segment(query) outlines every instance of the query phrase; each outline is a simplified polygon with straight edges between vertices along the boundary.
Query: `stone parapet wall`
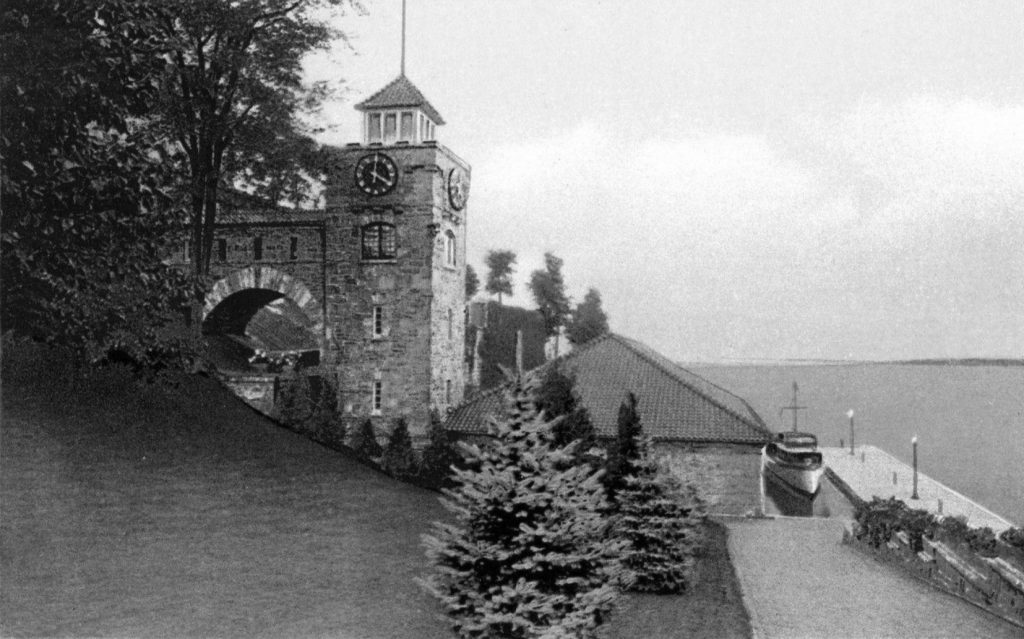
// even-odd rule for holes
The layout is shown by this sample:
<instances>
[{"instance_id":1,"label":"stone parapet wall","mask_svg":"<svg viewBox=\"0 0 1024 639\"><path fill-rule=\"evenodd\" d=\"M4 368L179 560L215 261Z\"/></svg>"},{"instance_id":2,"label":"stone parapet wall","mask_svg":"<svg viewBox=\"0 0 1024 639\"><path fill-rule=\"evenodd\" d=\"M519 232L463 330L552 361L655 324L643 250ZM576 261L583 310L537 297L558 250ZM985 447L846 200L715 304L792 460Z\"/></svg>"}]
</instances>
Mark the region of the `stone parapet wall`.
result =
<instances>
[{"instance_id":1,"label":"stone parapet wall","mask_svg":"<svg viewBox=\"0 0 1024 639\"><path fill-rule=\"evenodd\" d=\"M924 539L925 550L914 552L907 535L898 533L887 543L877 548L866 541L857 538L854 522L843 533L843 542L872 556L884 563L892 565L937 588L967 601L1024 629L1024 588L1015 578L1019 571L1003 559L981 557L965 548L953 548L941 542ZM956 628L949 628L951 636L956 634Z\"/></svg>"}]
</instances>

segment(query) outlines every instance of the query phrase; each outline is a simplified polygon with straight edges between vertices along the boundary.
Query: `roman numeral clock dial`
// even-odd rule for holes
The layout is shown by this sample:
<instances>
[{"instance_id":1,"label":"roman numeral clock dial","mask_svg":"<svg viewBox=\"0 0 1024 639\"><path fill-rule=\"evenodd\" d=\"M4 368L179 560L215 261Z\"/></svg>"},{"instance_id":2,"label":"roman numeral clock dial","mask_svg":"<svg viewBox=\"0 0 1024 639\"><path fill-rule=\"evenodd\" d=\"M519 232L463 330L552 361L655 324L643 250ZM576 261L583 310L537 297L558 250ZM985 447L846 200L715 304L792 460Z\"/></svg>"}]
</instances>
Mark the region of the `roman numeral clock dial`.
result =
<instances>
[{"instance_id":1,"label":"roman numeral clock dial","mask_svg":"<svg viewBox=\"0 0 1024 639\"><path fill-rule=\"evenodd\" d=\"M356 165L355 172L355 179L358 186L364 193L373 196L379 196L388 193L396 186L398 179L398 170L394 160L382 153L376 153L360 158Z\"/></svg>"}]
</instances>

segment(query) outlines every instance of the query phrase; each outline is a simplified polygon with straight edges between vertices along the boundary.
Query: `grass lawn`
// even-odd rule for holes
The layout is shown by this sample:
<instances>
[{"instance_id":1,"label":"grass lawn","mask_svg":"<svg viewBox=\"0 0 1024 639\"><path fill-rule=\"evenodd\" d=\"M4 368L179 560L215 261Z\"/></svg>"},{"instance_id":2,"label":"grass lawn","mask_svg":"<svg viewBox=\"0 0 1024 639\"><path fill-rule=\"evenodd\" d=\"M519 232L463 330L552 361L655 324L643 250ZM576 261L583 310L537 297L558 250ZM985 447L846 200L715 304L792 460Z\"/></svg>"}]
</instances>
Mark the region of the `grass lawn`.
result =
<instances>
[{"instance_id":1,"label":"grass lawn","mask_svg":"<svg viewBox=\"0 0 1024 639\"><path fill-rule=\"evenodd\" d=\"M259 417L208 378L184 378L177 389L139 388L114 371L74 388L44 372L46 360L4 365L2 430L0 436L0 632L3 636L250 637L438 638L451 636L435 604L412 580L428 570L419 538L444 512L435 494L393 480L342 454L326 449ZM678 597L629 597L608 631L609 637L747 637L748 625L724 550L724 532L719 529L691 594Z\"/></svg>"}]
</instances>

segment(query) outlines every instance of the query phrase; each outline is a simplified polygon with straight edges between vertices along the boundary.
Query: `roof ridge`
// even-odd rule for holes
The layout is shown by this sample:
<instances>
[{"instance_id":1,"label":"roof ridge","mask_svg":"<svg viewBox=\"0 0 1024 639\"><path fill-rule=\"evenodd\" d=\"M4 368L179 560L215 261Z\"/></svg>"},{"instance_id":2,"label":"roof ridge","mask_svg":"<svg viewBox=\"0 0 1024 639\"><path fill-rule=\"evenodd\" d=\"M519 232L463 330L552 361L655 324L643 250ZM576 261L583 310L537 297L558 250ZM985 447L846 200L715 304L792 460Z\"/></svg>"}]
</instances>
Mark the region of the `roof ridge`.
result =
<instances>
[{"instance_id":1,"label":"roof ridge","mask_svg":"<svg viewBox=\"0 0 1024 639\"><path fill-rule=\"evenodd\" d=\"M751 424L749 418L742 415L731 409L718 400L692 385L689 381L682 378L675 371L670 369L661 362L650 357L636 346L641 346L648 349L651 347L614 333L608 333L636 355L644 359L663 372L669 375L688 388L715 406L736 418L757 433L755 425ZM673 365L691 375L705 381L722 391L735 398L751 409L752 414L756 414L747 402L738 396L692 372L674 363ZM758 431L758 435L765 434Z\"/></svg>"}]
</instances>

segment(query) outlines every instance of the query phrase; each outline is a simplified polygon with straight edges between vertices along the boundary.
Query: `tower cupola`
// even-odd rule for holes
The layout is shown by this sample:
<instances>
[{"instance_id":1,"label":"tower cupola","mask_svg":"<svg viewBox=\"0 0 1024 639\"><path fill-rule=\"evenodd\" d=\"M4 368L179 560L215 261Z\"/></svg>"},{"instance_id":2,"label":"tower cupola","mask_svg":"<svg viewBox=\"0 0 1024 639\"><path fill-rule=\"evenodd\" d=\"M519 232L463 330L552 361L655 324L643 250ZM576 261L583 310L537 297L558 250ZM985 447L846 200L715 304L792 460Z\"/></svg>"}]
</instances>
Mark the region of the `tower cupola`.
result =
<instances>
[{"instance_id":1,"label":"tower cupola","mask_svg":"<svg viewBox=\"0 0 1024 639\"><path fill-rule=\"evenodd\" d=\"M439 113L405 75L401 74L386 86L364 101L356 105L356 109L364 112L364 144L394 145L399 143L416 144L434 141L436 127L444 124L444 120Z\"/></svg>"}]
</instances>

